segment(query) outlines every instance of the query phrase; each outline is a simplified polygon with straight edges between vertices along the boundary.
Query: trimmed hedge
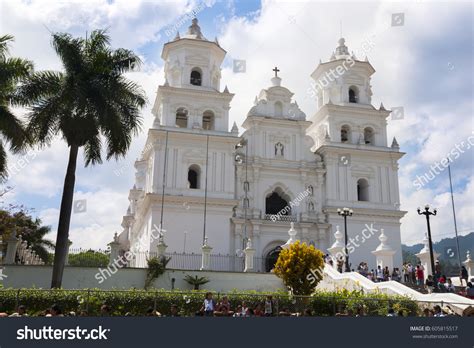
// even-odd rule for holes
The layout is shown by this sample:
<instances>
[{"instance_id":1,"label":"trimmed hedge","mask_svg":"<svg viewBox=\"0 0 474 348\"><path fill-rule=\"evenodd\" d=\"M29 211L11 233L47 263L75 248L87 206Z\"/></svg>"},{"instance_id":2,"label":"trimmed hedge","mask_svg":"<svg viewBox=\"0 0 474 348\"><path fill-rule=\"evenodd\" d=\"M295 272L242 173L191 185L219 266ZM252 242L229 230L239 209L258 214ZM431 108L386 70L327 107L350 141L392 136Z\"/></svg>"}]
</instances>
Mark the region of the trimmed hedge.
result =
<instances>
[{"instance_id":1,"label":"trimmed hedge","mask_svg":"<svg viewBox=\"0 0 474 348\"><path fill-rule=\"evenodd\" d=\"M112 308L112 315L120 316L129 313L133 315L143 315L150 306L164 315L169 314L171 304L176 304L182 316L193 316L201 307L206 291L202 290L188 292L157 290L150 291L140 290L101 290L97 289L83 290L52 290L30 289L0 289L0 312L12 313L18 304L26 305L29 315L39 315L53 304L57 304L62 308L64 313L72 311L79 313L85 309L89 315L99 315L100 306L105 303ZM419 310L416 302L408 298L400 296L391 296L379 293L373 294L365 294L361 292L343 290L336 292L317 292L309 297L294 297L283 292L261 293L255 291L239 292L235 291L224 294L214 292L214 298L217 302L223 295L228 295L233 309L244 301L248 306L253 308L258 304L264 302L267 295L272 295L277 311L287 308L292 312L303 312L306 308L310 308L315 316L331 316L349 309L354 310L354 314L362 305L367 316L386 315L389 308L393 308L397 313L400 309L407 315L417 315Z\"/></svg>"}]
</instances>

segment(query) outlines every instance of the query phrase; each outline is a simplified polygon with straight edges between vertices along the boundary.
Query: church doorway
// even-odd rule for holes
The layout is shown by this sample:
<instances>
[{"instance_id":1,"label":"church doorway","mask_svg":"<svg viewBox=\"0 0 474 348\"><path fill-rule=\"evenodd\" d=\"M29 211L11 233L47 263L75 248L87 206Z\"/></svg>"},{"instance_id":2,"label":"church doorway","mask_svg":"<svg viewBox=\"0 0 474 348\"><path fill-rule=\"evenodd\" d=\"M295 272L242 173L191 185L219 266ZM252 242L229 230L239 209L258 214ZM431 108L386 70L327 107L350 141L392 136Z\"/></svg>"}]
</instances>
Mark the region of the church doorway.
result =
<instances>
[{"instance_id":1,"label":"church doorway","mask_svg":"<svg viewBox=\"0 0 474 348\"><path fill-rule=\"evenodd\" d=\"M265 270L266 272L270 272L274 267L278 259L279 255L281 251L282 250L280 246L278 246L271 250L270 250L265 258Z\"/></svg>"}]
</instances>

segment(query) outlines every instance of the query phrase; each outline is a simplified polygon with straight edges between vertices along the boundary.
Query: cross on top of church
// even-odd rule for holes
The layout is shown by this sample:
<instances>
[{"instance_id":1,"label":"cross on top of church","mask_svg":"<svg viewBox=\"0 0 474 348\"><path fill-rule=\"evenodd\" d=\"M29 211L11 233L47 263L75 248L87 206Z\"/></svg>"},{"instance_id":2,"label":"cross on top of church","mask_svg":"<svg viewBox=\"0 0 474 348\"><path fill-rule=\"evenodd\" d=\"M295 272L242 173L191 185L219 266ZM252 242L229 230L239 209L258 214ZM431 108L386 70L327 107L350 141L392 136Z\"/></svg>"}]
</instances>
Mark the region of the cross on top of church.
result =
<instances>
[{"instance_id":1,"label":"cross on top of church","mask_svg":"<svg viewBox=\"0 0 474 348\"><path fill-rule=\"evenodd\" d=\"M279 77L277 75L280 70L276 67L273 69L271 70L275 72L275 77Z\"/></svg>"}]
</instances>

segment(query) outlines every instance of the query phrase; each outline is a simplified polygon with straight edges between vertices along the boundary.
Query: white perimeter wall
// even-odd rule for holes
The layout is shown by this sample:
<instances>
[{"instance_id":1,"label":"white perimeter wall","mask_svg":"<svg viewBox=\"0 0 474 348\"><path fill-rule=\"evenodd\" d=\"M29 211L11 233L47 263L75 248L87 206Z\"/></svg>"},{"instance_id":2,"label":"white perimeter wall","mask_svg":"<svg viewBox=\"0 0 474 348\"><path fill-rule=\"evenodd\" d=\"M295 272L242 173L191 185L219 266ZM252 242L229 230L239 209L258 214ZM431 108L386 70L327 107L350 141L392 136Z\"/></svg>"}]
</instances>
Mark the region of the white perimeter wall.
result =
<instances>
[{"instance_id":1,"label":"white perimeter wall","mask_svg":"<svg viewBox=\"0 0 474 348\"><path fill-rule=\"evenodd\" d=\"M225 272L168 270L153 284L157 288L171 290L172 278L175 278L175 289L186 290L191 290L192 286L183 280L186 275L206 277L211 281L200 288L223 292L230 291L235 289L242 290L273 291L284 288L283 283L274 274L266 273L247 273ZM66 289L97 288L104 289L128 289L132 288L143 289L146 275L146 269L125 268L119 270L109 278L101 283L99 283L100 276L95 277L98 272L98 268L72 267L65 267L62 286ZM5 265L3 272L7 276L1 284L6 288L29 288L33 287L40 288L49 288L52 274L52 267L46 266L21 266Z\"/></svg>"}]
</instances>

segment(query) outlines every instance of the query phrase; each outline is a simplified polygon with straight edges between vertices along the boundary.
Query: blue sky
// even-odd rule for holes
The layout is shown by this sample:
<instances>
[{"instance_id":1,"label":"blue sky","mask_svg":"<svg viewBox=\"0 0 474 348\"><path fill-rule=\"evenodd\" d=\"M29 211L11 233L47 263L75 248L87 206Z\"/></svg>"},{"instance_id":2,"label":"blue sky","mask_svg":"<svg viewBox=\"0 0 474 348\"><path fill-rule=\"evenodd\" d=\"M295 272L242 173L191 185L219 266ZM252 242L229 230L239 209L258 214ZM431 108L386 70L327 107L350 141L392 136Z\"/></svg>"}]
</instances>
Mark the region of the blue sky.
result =
<instances>
[{"instance_id":1,"label":"blue sky","mask_svg":"<svg viewBox=\"0 0 474 348\"><path fill-rule=\"evenodd\" d=\"M216 1L208 0L197 16L203 33L209 40L217 36L221 45L228 53L222 69L223 83L235 94L230 116L240 126L260 89L268 87L274 65L279 66L284 85L295 93L295 99L308 116L315 112L315 101L307 96L311 73L320 60L327 60L336 46L341 28L350 50L360 51L361 43L368 39L374 42L373 49L365 53L377 71L372 79L373 103L377 108L382 101L387 108L404 106L405 116L402 120L388 120L389 144L395 135L405 155L400 162L401 209L409 212L402 222L402 239L409 244L415 244L423 238L424 222L416 213L416 206L431 203L441 210L432 224L436 239L454 235L446 169L420 190L412 184L417 175L423 175L435 161L439 161L454 148L473 134L473 5L468 2L448 2L412 1L392 3L366 2L346 2ZM163 83L163 63L160 57L162 45L169 40L166 31L195 9L202 7L200 1L109 1L103 0L77 1L0 1L1 17L0 31L17 37L11 53L34 60L37 70L62 68L51 47L48 29L82 35L95 28L109 28L113 46L133 49L144 58L143 70L128 76L144 86L150 102L143 114L145 122L143 132L135 140L126 159L91 168L84 168L78 163L76 199L87 199L88 212L72 215L71 236L75 246L104 247L115 231L120 232L121 217L126 210L128 190L133 184L134 176L133 162L139 155L145 141L147 129L153 121L150 111L157 86ZM60 138L47 149L41 152L27 168L9 181L15 188L6 201L25 203L55 229L68 152ZM452 165L459 229L465 233L474 229L474 203L473 150L466 150ZM246 59L247 71L244 75L232 72L232 59ZM404 13L405 23L400 27L391 27L390 22L392 13ZM182 34L190 24L188 19L179 29Z\"/></svg>"}]
</instances>

